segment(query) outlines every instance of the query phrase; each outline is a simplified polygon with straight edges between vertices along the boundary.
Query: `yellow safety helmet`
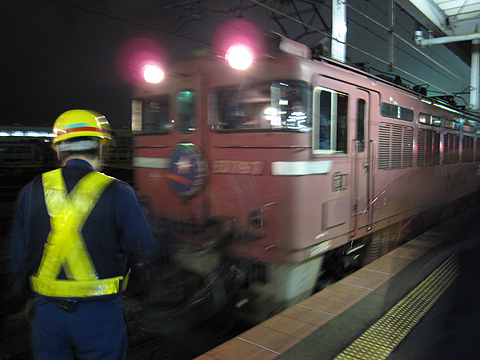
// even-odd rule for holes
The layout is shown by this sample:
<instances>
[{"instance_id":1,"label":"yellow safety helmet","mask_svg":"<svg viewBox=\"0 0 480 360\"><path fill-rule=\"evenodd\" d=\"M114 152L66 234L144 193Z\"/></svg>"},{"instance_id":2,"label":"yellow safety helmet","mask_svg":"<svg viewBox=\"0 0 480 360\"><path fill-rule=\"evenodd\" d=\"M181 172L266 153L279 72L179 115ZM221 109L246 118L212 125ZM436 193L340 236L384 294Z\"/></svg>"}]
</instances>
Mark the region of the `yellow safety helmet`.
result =
<instances>
[{"instance_id":1,"label":"yellow safety helmet","mask_svg":"<svg viewBox=\"0 0 480 360\"><path fill-rule=\"evenodd\" d=\"M105 116L95 111L75 109L76 110L70 110L65 112L58 117L53 128L53 133L56 135L53 141L52 147L55 148L59 143L79 137L96 137L101 139L104 144L109 137L111 138L111 131ZM109 135L107 135L108 131L103 130L108 124Z\"/></svg>"},{"instance_id":2,"label":"yellow safety helmet","mask_svg":"<svg viewBox=\"0 0 480 360\"><path fill-rule=\"evenodd\" d=\"M103 131L105 138L106 142L109 146L113 146L115 143L114 133L111 128L106 118L104 117L103 117L99 119L101 127Z\"/></svg>"}]
</instances>

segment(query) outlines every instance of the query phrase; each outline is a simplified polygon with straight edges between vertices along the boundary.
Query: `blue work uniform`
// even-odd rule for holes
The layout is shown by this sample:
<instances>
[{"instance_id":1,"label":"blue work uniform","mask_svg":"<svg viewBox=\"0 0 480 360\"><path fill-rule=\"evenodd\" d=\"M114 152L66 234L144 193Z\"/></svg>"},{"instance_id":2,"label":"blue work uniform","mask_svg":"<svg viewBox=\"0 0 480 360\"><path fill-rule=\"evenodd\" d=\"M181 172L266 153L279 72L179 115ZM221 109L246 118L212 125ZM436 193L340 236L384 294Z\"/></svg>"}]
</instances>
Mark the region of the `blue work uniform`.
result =
<instances>
[{"instance_id":1,"label":"blue work uniform","mask_svg":"<svg viewBox=\"0 0 480 360\"><path fill-rule=\"evenodd\" d=\"M48 199L48 189L51 185L46 181L54 172L38 176L22 190L17 200L11 243L11 257L12 267L17 279L16 289L22 288L29 278L35 295L35 311L32 333L34 359L73 359L75 355L80 359L125 359L127 342L121 292L125 286L130 264L147 262L156 249L156 242L148 226L133 189L126 183L96 173L87 161L75 159L68 162L61 172L68 199L73 194L82 193L79 188L89 189L97 182L88 183L85 179L97 176L104 183L82 222L75 225L74 229L61 230L62 224L53 225L55 215L51 205L54 201ZM45 282L45 260L48 248L63 238L68 242L68 231L72 231L70 237L81 239L61 256L62 260L50 262L57 265L53 280ZM74 289L76 279L74 262L85 261L89 272L93 272L96 282L110 286L84 287L71 293L67 289ZM80 257L73 259L71 254L79 243L85 251L85 260ZM81 203L71 203L71 208L79 207ZM62 282L74 287L63 287ZM65 235L57 235L62 231Z\"/></svg>"}]
</instances>

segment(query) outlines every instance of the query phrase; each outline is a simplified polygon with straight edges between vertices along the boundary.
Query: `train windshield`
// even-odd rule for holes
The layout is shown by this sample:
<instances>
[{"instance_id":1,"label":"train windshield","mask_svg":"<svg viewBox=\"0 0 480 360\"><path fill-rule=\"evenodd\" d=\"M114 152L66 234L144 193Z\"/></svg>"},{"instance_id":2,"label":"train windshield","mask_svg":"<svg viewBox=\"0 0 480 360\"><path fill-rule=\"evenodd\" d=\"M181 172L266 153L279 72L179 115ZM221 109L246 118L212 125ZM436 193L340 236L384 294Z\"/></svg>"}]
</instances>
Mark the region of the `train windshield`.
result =
<instances>
[{"instance_id":1,"label":"train windshield","mask_svg":"<svg viewBox=\"0 0 480 360\"><path fill-rule=\"evenodd\" d=\"M243 81L240 85L229 87L219 87L210 96L209 100L210 116L209 120L215 130L284 130L305 131L311 128L311 118L309 112L309 88L306 82L290 80L291 81L277 81L266 83L253 83L249 81Z\"/></svg>"},{"instance_id":2,"label":"train windshield","mask_svg":"<svg viewBox=\"0 0 480 360\"><path fill-rule=\"evenodd\" d=\"M169 99L168 95L159 95L157 96L148 97L142 100L133 100L132 105L132 131L135 133L144 133L142 134L157 133L164 134L169 132L173 127L173 123L169 116Z\"/></svg>"}]
</instances>

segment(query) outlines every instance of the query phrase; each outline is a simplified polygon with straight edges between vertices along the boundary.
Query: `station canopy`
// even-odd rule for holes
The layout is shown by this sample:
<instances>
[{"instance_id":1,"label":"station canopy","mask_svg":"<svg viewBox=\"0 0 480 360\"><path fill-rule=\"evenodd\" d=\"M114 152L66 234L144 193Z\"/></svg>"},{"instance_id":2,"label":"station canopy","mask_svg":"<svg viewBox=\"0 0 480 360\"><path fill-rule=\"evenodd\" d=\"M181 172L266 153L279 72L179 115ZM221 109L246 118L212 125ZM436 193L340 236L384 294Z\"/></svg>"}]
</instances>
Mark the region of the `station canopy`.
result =
<instances>
[{"instance_id":1,"label":"station canopy","mask_svg":"<svg viewBox=\"0 0 480 360\"><path fill-rule=\"evenodd\" d=\"M455 35L465 35L480 32L480 0L396 0L394 1L412 16L424 27L429 30L434 37L441 37ZM470 64L471 48L462 42L449 44L448 47L468 64Z\"/></svg>"}]
</instances>

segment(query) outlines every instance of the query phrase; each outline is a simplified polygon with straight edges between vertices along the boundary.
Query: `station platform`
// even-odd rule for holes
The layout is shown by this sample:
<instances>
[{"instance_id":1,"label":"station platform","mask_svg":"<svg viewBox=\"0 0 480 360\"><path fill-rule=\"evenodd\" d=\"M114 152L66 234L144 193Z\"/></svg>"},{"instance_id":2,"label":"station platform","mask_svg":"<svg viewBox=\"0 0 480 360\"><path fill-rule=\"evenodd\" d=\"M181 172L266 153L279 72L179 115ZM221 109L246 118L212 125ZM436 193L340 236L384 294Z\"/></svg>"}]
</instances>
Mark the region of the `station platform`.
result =
<instances>
[{"instance_id":1,"label":"station platform","mask_svg":"<svg viewBox=\"0 0 480 360\"><path fill-rule=\"evenodd\" d=\"M477 337L480 332L480 310L477 310L480 297L480 285L478 281L480 270L480 207L475 207L439 225L334 284L198 357L194 360L251 360L354 359L475 359L480 353L480 344Z\"/></svg>"}]
</instances>

